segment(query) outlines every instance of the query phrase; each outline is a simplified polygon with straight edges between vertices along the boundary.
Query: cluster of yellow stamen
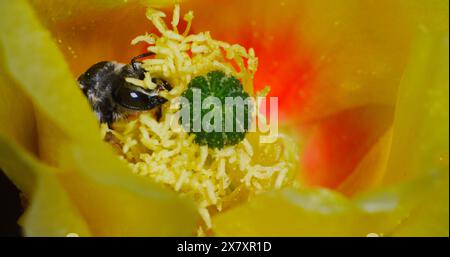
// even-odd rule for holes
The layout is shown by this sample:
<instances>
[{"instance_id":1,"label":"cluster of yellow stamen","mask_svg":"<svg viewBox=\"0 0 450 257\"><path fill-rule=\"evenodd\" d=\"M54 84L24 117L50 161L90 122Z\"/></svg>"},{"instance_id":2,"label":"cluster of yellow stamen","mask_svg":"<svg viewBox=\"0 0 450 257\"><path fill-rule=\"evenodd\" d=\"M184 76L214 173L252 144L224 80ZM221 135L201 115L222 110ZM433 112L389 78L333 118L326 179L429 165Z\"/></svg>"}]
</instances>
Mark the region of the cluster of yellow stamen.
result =
<instances>
[{"instance_id":1,"label":"cluster of yellow stamen","mask_svg":"<svg viewBox=\"0 0 450 257\"><path fill-rule=\"evenodd\" d=\"M213 149L195 144L194 136L179 129L174 129L177 125L176 109L168 103L162 106L162 117L158 121L152 112L142 112L136 118L115 122L112 130L103 125L103 134L111 133L118 141L120 156L130 167L135 174L148 177L167 186L180 193L192 197L198 204L200 214L204 223L202 227L208 229L212 226L211 215L248 200L251 196L271 189L278 188L290 183L296 161L296 152L286 135L280 134L272 144L261 144L258 139L259 132L252 132L239 144L221 149ZM156 54L154 58L143 61L143 67L147 72L144 80L128 79L132 84L151 89L156 87L151 78L165 78L174 88L162 96L170 100L182 95L191 79L198 75L203 75L212 70L220 70L233 75L242 81L246 92L253 93L253 78L257 68L258 62L253 49L248 50L237 44L233 45L212 39L209 32L189 34L194 13L188 12L183 18L187 24L184 32L180 33L177 28L180 21L180 7L176 5L169 30L163 19L166 15L159 10L148 9L147 16L152 22L160 34L145 34L134 39L132 45L143 41L149 45L148 50Z\"/></svg>"}]
</instances>

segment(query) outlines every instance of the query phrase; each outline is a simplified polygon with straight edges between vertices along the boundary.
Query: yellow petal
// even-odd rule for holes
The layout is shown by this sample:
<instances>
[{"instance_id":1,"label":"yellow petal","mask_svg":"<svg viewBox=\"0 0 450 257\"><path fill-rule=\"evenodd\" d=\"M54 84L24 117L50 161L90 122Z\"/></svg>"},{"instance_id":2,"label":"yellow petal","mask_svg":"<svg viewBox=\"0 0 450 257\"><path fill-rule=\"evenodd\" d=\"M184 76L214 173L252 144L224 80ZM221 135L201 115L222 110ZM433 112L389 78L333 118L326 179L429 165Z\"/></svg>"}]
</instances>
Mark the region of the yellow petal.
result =
<instances>
[{"instance_id":1,"label":"yellow petal","mask_svg":"<svg viewBox=\"0 0 450 257\"><path fill-rule=\"evenodd\" d=\"M3 63L3 55L0 50L0 122L0 134L7 136L15 141L30 152L37 153L36 137L34 112L32 104L23 93L22 91L6 72Z\"/></svg>"},{"instance_id":2,"label":"yellow petal","mask_svg":"<svg viewBox=\"0 0 450 257\"><path fill-rule=\"evenodd\" d=\"M371 190L381 186L385 173L387 162L389 158L389 147L391 146L393 131L390 129L385 132L371 148L351 174L336 190L348 196L354 195L360 192Z\"/></svg>"},{"instance_id":3,"label":"yellow petal","mask_svg":"<svg viewBox=\"0 0 450 257\"><path fill-rule=\"evenodd\" d=\"M36 9L39 14L43 14L40 17L46 22L54 22L73 16L79 15L91 10L96 9L107 9L120 7L136 3L141 3L139 4L155 7L161 7L173 5L175 3L180 2L180 0L102 0L80 1L56 0L30 0L29 2L31 3L34 9ZM53 14L51 15L43 15L50 12Z\"/></svg>"},{"instance_id":4,"label":"yellow petal","mask_svg":"<svg viewBox=\"0 0 450 257\"><path fill-rule=\"evenodd\" d=\"M6 173L29 198L30 204L20 221L23 227L24 236L65 236L70 233L76 233L81 236L85 236L90 235L89 229L77 210L70 201L66 192L54 175L55 171L39 162L13 142L11 139L7 139L0 134L0 165Z\"/></svg>"},{"instance_id":5,"label":"yellow petal","mask_svg":"<svg viewBox=\"0 0 450 257\"><path fill-rule=\"evenodd\" d=\"M340 186L339 191L349 194L378 186L391 184L416 177L431 170L448 168L448 50L448 36L419 30L412 50L408 66L403 77L397 102L393 128L384 135L361 162L350 177Z\"/></svg>"},{"instance_id":6,"label":"yellow petal","mask_svg":"<svg viewBox=\"0 0 450 257\"><path fill-rule=\"evenodd\" d=\"M16 81L38 109L42 111L60 127L70 135L77 139L91 139L96 136L97 126L93 115L68 69L63 57L50 36L49 32L42 28L26 1L1 1L0 6L2 13L0 20L0 43L3 51L4 67L11 76L12 80Z\"/></svg>"},{"instance_id":7,"label":"yellow petal","mask_svg":"<svg viewBox=\"0 0 450 257\"><path fill-rule=\"evenodd\" d=\"M446 177L440 173L403 185L362 196L352 201L336 193L323 189L301 189L297 190L287 189L258 196L246 205L231 210L214 218L214 232L220 236L258 236L262 235L269 236L365 236L371 233L375 233L379 235L392 235L393 231L406 219L411 211L421 205L424 201L436 188L437 183Z\"/></svg>"},{"instance_id":8,"label":"yellow petal","mask_svg":"<svg viewBox=\"0 0 450 257\"><path fill-rule=\"evenodd\" d=\"M438 33L426 28L420 28L414 42L408 64L400 85L396 106L396 110L393 131L393 137L390 149L390 155L383 184L391 184L413 178L436 169L448 169L449 129L449 118L448 114L449 104L449 58L449 51L448 32Z\"/></svg>"},{"instance_id":9,"label":"yellow petal","mask_svg":"<svg viewBox=\"0 0 450 257\"><path fill-rule=\"evenodd\" d=\"M394 236L438 236L449 237L449 210L448 206L449 202L449 178L447 172L447 176L443 176L441 180L438 183L435 191L431 193L426 201L412 212L408 217L392 234Z\"/></svg>"}]
</instances>

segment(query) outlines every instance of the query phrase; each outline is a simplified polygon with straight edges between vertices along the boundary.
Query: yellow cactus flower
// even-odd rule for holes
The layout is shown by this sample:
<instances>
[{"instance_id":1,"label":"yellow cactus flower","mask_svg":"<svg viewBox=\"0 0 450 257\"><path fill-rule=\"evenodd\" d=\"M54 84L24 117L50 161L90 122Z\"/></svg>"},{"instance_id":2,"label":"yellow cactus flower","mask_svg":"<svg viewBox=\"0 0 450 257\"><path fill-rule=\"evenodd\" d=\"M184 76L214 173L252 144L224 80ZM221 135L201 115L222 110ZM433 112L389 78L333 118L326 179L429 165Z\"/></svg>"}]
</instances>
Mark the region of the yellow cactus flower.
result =
<instances>
[{"instance_id":1,"label":"yellow cactus flower","mask_svg":"<svg viewBox=\"0 0 450 257\"><path fill-rule=\"evenodd\" d=\"M259 67L252 82L255 93L270 85L270 95L279 97L280 124L294 139L291 144L300 150L296 156L299 160L295 181L262 193L212 214L209 234L219 236L365 236L374 233L381 236L449 236L448 99L449 76L448 43L448 1L391 0L369 1L223 0L213 4L206 0L186 0L181 2L181 9L195 11L195 22L189 25L194 33L209 31L213 38L250 49L258 57ZM103 60L126 62L144 50L138 46L130 46L131 40L151 29L145 14L148 6L172 10L175 0L96 1L18 0L0 2L0 168L28 198L28 204L19 222L25 236L66 236L74 233L81 236L195 236L202 220L196 199L169 189L157 181L135 174L100 137L100 128L75 79L94 63ZM270 149L256 159L262 161L277 150Z\"/></svg>"}]
</instances>

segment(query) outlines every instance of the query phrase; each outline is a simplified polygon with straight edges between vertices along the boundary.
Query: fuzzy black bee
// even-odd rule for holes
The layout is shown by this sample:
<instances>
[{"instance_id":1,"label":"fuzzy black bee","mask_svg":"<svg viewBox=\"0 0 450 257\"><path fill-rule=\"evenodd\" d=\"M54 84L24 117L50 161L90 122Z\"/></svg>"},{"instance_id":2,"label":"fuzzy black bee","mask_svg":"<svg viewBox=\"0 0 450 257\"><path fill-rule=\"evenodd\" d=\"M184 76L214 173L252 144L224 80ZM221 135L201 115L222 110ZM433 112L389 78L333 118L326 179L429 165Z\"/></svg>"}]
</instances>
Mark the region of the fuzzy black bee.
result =
<instances>
[{"instance_id":1,"label":"fuzzy black bee","mask_svg":"<svg viewBox=\"0 0 450 257\"><path fill-rule=\"evenodd\" d=\"M158 95L160 91L165 90L171 91L172 87L168 82L159 78L153 78L152 80L157 86L154 90L149 90L139 87L127 82L126 78L145 79L145 71L141 66L142 63L136 60L155 54L150 52L134 57L129 64L125 64L109 61L100 62L92 66L77 79L80 87L90 103L100 122L110 125L115 121L137 111L141 111L150 110L159 107L168 100Z\"/></svg>"}]
</instances>

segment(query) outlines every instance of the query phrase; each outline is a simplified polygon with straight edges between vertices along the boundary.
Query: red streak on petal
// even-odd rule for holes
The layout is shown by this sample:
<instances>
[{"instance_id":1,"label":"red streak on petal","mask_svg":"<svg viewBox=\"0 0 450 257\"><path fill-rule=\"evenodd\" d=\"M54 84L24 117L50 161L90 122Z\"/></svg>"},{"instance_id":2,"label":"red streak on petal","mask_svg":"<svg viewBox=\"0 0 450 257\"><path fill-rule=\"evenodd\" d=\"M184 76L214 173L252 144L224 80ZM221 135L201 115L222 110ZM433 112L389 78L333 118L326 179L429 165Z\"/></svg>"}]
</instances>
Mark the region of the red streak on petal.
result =
<instances>
[{"instance_id":1,"label":"red streak on petal","mask_svg":"<svg viewBox=\"0 0 450 257\"><path fill-rule=\"evenodd\" d=\"M239 28L236 32L226 34L222 39L228 42L236 42L247 48L254 48L259 61L259 65L255 77L254 83L256 91L263 89L267 84L271 89L269 96L279 97L279 109L280 117L295 119L299 116L307 104L308 98L311 94L311 89L314 77L313 62L312 53L301 45L300 41L291 30L291 26L282 26L276 31L265 30L256 26Z\"/></svg>"},{"instance_id":2,"label":"red streak on petal","mask_svg":"<svg viewBox=\"0 0 450 257\"><path fill-rule=\"evenodd\" d=\"M370 106L360 107L343 111L326 118L320 121L313 127L311 136L304 149L302 159L303 177L307 185L334 188L338 186L348 177L365 155L389 126L392 121L392 109L387 107L370 105Z\"/></svg>"}]
</instances>

